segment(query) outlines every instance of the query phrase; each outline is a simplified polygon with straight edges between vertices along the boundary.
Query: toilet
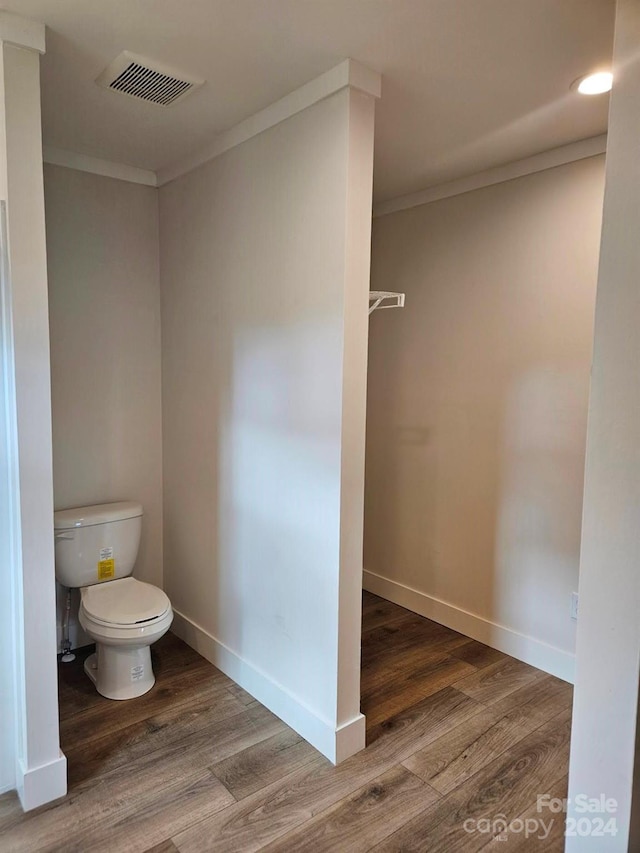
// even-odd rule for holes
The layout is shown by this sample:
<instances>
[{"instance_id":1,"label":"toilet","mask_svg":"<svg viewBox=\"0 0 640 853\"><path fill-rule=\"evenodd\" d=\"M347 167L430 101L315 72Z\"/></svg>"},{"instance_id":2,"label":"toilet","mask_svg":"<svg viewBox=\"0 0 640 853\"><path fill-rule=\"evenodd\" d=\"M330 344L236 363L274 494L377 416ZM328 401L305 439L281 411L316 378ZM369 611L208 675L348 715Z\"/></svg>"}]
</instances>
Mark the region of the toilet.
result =
<instances>
[{"instance_id":1,"label":"toilet","mask_svg":"<svg viewBox=\"0 0 640 853\"><path fill-rule=\"evenodd\" d=\"M171 604L166 594L157 587L134 579L132 575L140 543L143 509L138 502L127 501L61 510L54 513L56 579L65 586L80 589L79 621L85 631L96 642L96 652L86 659L84 669L100 694L108 699L123 700L141 696L153 687L155 680L151 661L150 646L167 632L173 620Z\"/></svg>"}]
</instances>

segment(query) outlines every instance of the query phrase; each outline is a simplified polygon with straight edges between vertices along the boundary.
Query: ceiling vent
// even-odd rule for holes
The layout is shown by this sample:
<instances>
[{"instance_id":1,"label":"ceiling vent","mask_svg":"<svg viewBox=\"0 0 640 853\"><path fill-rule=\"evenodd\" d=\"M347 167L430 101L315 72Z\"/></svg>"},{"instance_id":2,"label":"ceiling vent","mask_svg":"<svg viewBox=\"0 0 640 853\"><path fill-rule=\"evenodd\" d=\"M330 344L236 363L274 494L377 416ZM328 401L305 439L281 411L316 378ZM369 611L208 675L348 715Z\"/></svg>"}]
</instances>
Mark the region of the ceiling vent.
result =
<instances>
[{"instance_id":1,"label":"ceiling vent","mask_svg":"<svg viewBox=\"0 0 640 853\"><path fill-rule=\"evenodd\" d=\"M202 85L204 81L189 76L156 62L124 50L95 81L98 85L129 96L162 106L168 106L177 102Z\"/></svg>"}]
</instances>

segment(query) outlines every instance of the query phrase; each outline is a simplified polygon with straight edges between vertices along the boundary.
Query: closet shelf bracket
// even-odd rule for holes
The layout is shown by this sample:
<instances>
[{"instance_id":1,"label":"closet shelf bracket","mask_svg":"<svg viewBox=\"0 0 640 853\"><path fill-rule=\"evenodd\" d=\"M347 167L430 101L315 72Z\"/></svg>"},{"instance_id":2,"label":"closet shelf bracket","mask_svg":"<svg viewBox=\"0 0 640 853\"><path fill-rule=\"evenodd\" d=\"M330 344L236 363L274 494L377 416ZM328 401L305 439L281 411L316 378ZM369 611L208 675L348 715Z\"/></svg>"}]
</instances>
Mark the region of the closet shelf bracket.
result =
<instances>
[{"instance_id":1,"label":"closet shelf bracket","mask_svg":"<svg viewBox=\"0 0 640 853\"><path fill-rule=\"evenodd\" d=\"M387 308L403 308L405 304L405 294L401 293L384 291L369 291L369 316L376 310Z\"/></svg>"}]
</instances>

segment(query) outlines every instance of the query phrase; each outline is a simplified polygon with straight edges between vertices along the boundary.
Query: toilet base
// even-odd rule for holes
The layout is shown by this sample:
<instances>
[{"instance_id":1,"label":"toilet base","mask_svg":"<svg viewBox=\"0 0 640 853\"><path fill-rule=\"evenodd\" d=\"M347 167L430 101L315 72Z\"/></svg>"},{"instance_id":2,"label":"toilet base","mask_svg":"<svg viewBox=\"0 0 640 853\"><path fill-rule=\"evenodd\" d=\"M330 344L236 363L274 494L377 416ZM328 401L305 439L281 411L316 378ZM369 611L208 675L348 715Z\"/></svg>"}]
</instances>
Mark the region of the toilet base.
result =
<instances>
[{"instance_id":1,"label":"toilet base","mask_svg":"<svg viewBox=\"0 0 640 853\"><path fill-rule=\"evenodd\" d=\"M84 670L87 675L94 684L95 686L97 679L97 653L94 652L85 659L84 664Z\"/></svg>"},{"instance_id":2,"label":"toilet base","mask_svg":"<svg viewBox=\"0 0 640 853\"><path fill-rule=\"evenodd\" d=\"M106 698L114 700L124 700L138 697L148 692L153 686L155 682L149 645L134 647L113 646L96 643L96 652L85 659L84 671L95 685L98 692Z\"/></svg>"}]
</instances>

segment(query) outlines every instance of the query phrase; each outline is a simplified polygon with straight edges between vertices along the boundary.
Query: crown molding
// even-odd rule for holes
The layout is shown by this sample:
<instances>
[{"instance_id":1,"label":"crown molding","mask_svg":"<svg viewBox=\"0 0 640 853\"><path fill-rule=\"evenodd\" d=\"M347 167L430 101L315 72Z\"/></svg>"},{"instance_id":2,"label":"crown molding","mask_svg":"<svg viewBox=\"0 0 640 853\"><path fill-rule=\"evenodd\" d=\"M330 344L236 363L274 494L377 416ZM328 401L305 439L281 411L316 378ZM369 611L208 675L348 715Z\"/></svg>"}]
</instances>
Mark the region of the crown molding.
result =
<instances>
[{"instance_id":1,"label":"crown molding","mask_svg":"<svg viewBox=\"0 0 640 853\"><path fill-rule=\"evenodd\" d=\"M15 14L0 10L0 41L6 43L23 48L33 50L41 54L46 53L45 34L45 25L41 23Z\"/></svg>"},{"instance_id":2,"label":"crown molding","mask_svg":"<svg viewBox=\"0 0 640 853\"><path fill-rule=\"evenodd\" d=\"M159 187L219 156L223 153L289 118L346 87L357 89L377 99L381 96L381 75L350 59L346 59L340 64L226 131L217 136L209 146L175 164L159 170L157 175Z\"/></svg>"},{"instance_id":3,"label":"crown molding","mask_svg":"<svg viewBox=\"0 0 640 853\"><path fill-rule=\"evenodd\" d=\"M47 163L153 187L159 187L248 139L346 86L358 89L376 97L380 96L380 75L349 59L330 71L221 135L207 151L182 163L180 167L171 167L157 172L48 146L43 148L43 160ZM374 205L373 216L377 217L429 203L605 153L607 136L603 134L557 148L517 161L414 193L394 198Z\"/></svg>"},{"instance_id":4,"label":"crown molding","mask_svg":"<svg viewBox=\"0 0 640 853\"><path fill-rule=\"evenodd\" d=\"M602 135L582 140L549 150L533 156L413 193L394 198L375 204L373 214L375 218L447 198L560 166L572 162L606 153L607 134Z\"/></svg>"},{"instance_id":5,"label":"crown molding","mask_svg":"<svg viewBox=\"0 0 640 853\"><path fill-rule=\"evenodd\" d=\"M153 187L157 187L157 178L155 172L124 164L109 161L53 147L43 146L43 159L45 163L69 168L116 179Z\"/></svg>"}]
</instances>

